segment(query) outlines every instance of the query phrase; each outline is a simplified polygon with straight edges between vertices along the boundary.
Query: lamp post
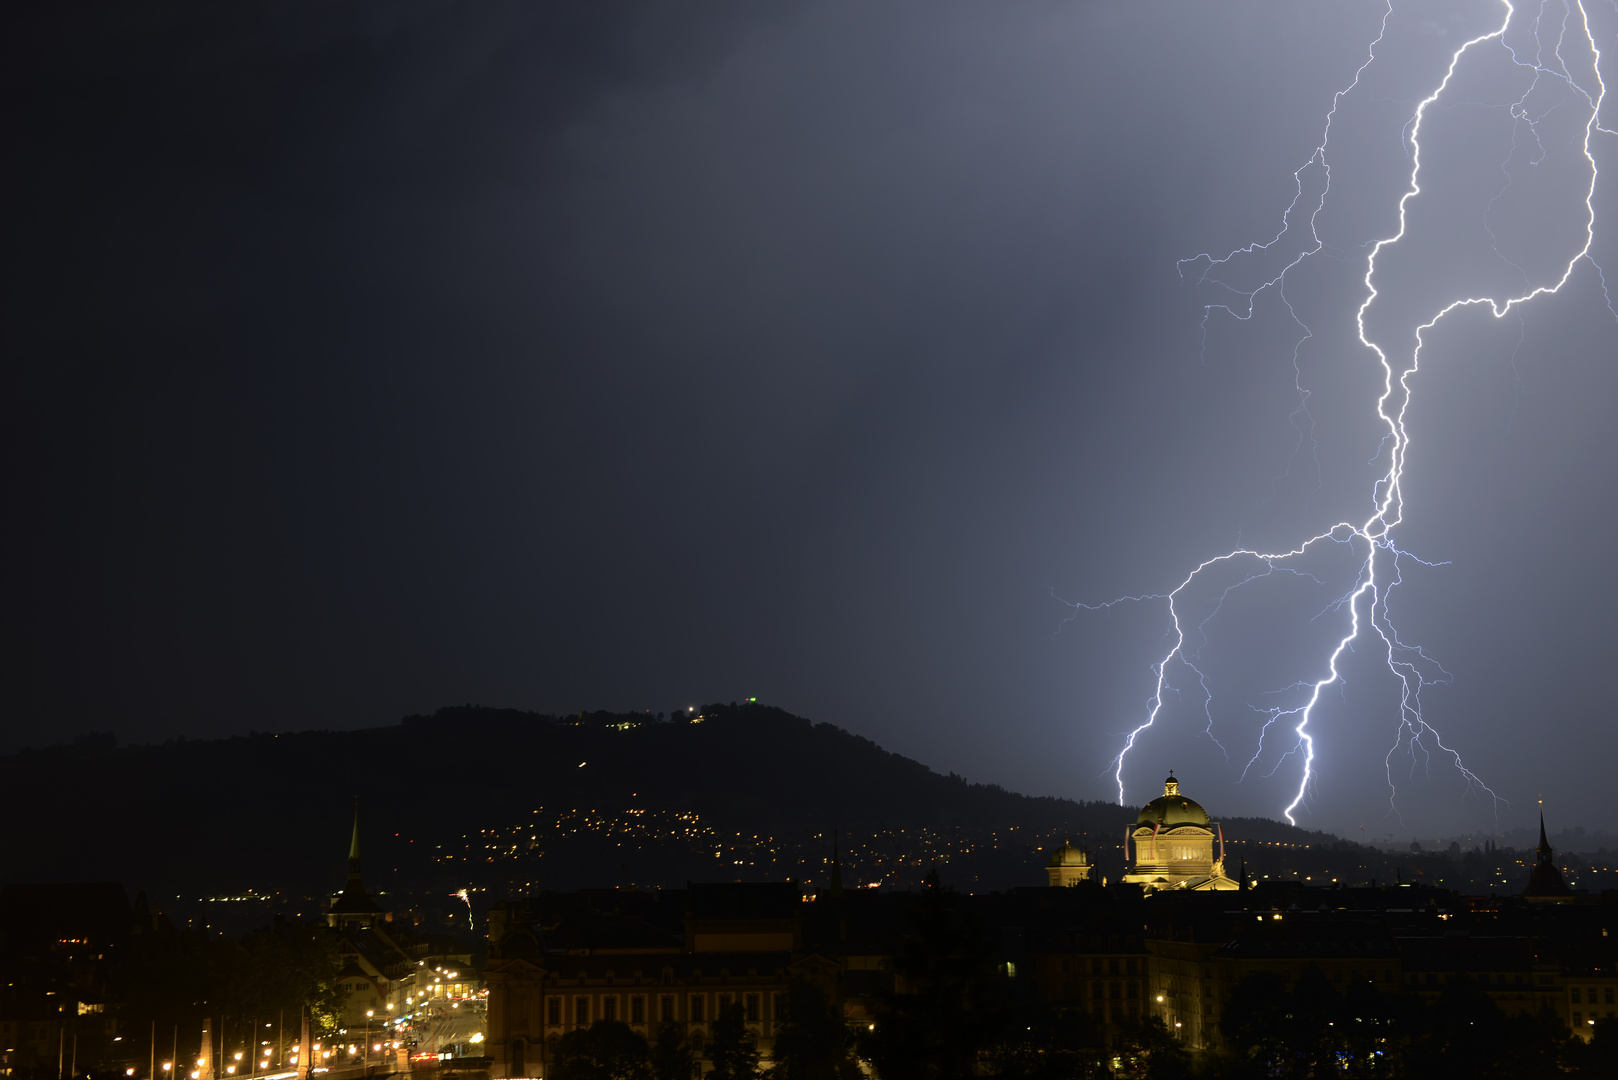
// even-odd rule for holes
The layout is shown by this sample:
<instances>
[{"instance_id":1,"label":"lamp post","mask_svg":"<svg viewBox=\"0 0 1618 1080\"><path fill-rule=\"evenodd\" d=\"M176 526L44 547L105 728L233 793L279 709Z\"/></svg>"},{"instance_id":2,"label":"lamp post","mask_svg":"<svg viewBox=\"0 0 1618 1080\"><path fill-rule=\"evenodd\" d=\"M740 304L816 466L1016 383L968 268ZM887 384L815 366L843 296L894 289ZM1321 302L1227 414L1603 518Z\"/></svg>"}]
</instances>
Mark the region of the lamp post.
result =
<instances>
[{"instance_id":1,"label":"lamp post","mask_svg":"<svg viewBox=\"0 0 1618 1080\"><path fill-rule=\"evenodd\" d=\"M370 1039L369 1034L370 1022L375 1010L367 1010L366 1013L367 1020L365 1042L362 1048L364 1073L367 1078L370 1077L369 1068Z\"/></svg>"}]
</instances>

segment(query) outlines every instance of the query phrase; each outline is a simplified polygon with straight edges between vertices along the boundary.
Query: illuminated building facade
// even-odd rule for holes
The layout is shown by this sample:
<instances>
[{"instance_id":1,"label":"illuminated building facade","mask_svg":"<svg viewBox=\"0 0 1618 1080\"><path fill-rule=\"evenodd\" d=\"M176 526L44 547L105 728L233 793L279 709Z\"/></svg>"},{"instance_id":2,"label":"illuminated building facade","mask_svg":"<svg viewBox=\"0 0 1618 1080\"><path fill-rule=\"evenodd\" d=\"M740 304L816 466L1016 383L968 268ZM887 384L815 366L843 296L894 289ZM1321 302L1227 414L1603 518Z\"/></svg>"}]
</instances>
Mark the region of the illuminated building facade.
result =
<instances>
[{"instance_id":1,"label":"illuminated building facade","mask_svg":"<svg viewBox=\"0 0 1618 1080\"><path fill-rule=\"evenodd\" d=\"M699 1054L711 1036L712 1024L722 1010L738 1006L767 1067L791 982L801 976L835 989L838 964L803 948L802 896L796 883L705 884L659 895L631 894L616 898L616 910L600 912L593 901L554 920L532 919L520 903L491 910L489 959L484 976L488 988L487 1047L494 1077L543 1077L547 1062L562 1034L604 1020L622 1022L649 1039L664 1020L680 1023Z\"/></svg>"},{"instance_id":2,"label":"illuminated building facade","mask_svg":"<svg viewBox=\"0 0 1618 1080\"><path fill-rule=\"evenodd\" d=\"M1089 863L1088 852L1065 843L1050 856L1047 867L1048 882L1051 887L1070 887L1092 879L1093 869Z\"/></svg>"},{"instance_id":3,"label":"illuminated building facade","mask_svg":"<svg viewBox=\"0 0 1618 1080\"><path fill-rule=\"evenodd\" d=\"M1165 794L1144 806L1134 827L1125 834L1126 861L1133 854L1131 868L1122 881L1139 885L1148 893L1173 890L1198 891L1236 891L1240 885L1224 874L1223 834L1200 805L1179 793L1179 784L1172 772L1164 783Z\"/></svg>"}]
</instances>

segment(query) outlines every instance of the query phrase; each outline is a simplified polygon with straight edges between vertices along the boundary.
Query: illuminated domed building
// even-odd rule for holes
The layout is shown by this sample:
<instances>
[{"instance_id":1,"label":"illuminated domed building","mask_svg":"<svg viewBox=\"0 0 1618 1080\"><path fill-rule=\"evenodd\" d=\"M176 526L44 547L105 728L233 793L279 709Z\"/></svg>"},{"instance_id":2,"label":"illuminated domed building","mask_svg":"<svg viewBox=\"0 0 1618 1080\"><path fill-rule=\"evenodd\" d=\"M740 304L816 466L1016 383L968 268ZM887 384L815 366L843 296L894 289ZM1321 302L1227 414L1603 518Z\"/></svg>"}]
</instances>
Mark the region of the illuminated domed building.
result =
<instances>
[{"instance_id":1,"label":"illuminated domed building","mask_svg":"<svg viewBox=\"0 0 1618 1080\"><path fill-rule=\"evenodd\" d=\"M1049 885L1053 887L1077 885L1079 882L1092 880L1093 868L1089 863L1088 852L1065 843L1050 856L1047 869Z\"/></svg>"},{"instance_id":2,"label":"illuminated domed building","mask_svg":"<svg viewBox=\"0 0 1618 1080\"><path fill-rule=\"evenodd\" d=\"M1136 826L1126 833L1125 856L1132 866L1122 881L1141 885L1147 893L1163 890L1216 891L1238 890L1239 884L1225 875L1222 831L1197 802L1179 794L1179 783L1170 771L1163 795L1147 804L1139 814Z\"/></svg>"}]
</instances>

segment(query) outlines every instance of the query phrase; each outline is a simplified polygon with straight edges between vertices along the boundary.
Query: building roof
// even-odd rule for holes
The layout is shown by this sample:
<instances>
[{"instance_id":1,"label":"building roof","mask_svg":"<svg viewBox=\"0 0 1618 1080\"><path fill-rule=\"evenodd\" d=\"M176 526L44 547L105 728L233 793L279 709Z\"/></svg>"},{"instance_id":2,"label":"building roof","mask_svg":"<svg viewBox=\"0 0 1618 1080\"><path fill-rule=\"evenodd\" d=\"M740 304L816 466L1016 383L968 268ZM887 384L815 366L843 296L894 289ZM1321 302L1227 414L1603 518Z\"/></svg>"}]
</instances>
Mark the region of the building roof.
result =
<instances>
[{"instance_id":1,"label":"building roof","mask_svg":"<svg viewBox=\"0 0 1618 1080\"><path fill-rule=\"evenodd\" d=\"M329 907L329 911L340 914L372 914L381 913L381 907L366 892L347 889L340 891Z\"/></svg>"},{"instance_id":2,"label":"building roof","mask_svg":"<svg viewBox=\"0 0 1618 1080\"><path fill-rule=\"evenodd\" d=\"M686 892L689 917L699 920L781 919L802 917L802 892L797 884L789 880L785 882L731 883L688 883Z\"/></svg>"},{"instance_id":3,"label":"building roof","mask_svg":"<svg viewBox=\"0 0 1618 1080\"><path fill-rule=\"evenodd\" d=\"M1052 867L1075 866L1088 866L1088 856L1084 851L1071 845L1071 843L1064 843L1061 847L1057 848L1048 861L1048 866Z\"/></svg>"},{"instance_id":4,"label":"building roof","mask_svg":"<svg viewBox=\"0 0 1618 1080\"><path fill-rule=\"evenodd\" d=\"M1171 772L1165 783L1165 794L1145 805L1137 819L1137 826L1150 826L1157 825L1168 828L1184 825L1206 826L1210 824L1210 817L1200 804L1179 794L1179 784Z\"/></svg>"}]
</instances>

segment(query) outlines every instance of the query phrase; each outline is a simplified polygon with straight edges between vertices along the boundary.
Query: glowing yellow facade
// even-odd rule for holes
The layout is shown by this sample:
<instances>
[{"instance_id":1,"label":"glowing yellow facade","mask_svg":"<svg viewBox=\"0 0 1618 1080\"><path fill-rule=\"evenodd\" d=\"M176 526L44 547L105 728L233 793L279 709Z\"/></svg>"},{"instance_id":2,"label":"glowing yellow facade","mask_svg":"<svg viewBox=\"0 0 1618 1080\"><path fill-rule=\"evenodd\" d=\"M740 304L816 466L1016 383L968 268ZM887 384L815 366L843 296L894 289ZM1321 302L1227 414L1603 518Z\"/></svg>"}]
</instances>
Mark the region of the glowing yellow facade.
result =
<instances>
[{"instance_id":1,"label":"glowing yellow facade","mask_svg":"<svg viewBox=\"0 0 1618 1080\"><path fill-rule=\"evenodd\" d=\"M1131 870L1123 877L1124 882L1141 885L1148 893L1163 890L1212 891L1238 890L1239 884L1224 874L1222 836L1201 805L1179 793L1179 783L1171 773L1165 783L1164 795L1148 803L1139 814L1136 826L1126 834L1126 859L1133 843Z\"/></svg>"}]
</instances>

